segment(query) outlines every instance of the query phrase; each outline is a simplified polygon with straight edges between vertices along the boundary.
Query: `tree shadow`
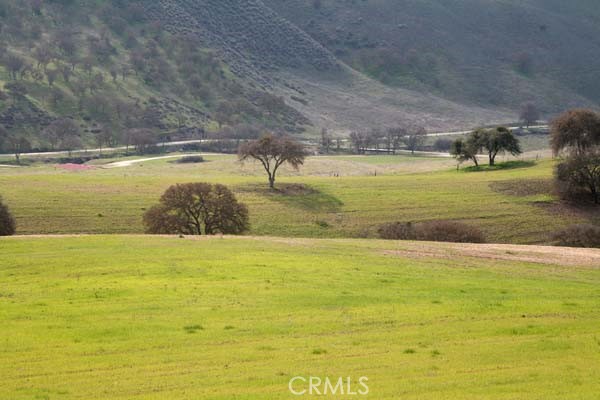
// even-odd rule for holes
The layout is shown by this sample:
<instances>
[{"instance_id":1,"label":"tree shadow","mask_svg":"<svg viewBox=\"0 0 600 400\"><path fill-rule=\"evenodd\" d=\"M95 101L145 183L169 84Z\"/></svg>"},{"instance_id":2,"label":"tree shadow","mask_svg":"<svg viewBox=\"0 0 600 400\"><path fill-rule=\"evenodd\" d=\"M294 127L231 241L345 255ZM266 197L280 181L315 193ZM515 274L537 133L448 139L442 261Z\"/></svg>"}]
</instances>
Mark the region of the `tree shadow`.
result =
<instances>
[{"instance_id":1,"label":"tree shadow","mask_svg":"<svg viewBox=\"0 0 600 400\"><path fill-rule=\"evenodd\" d=\"M307 185L301 184L279 184L272 190L267 187L255 185L245 186L242 190L259 194L270 200L284 204L287 206L313 212L339 212L344 203L334 196L323 192Z\"/></svg>"},{"instance_id":2,"label":"tree shadow","mask_svg":"<svg viewBox=\"0 0 600 400\"><path fill-rule=\"evenodd\" d=\"M510 161L496 164L492 166L488 165L473 166L467 167L462 169L463 172L474 172L489 171L506 170L532 167L536 165L536 161L517 160L519 161Z\"/></svg>"}]
</instances>

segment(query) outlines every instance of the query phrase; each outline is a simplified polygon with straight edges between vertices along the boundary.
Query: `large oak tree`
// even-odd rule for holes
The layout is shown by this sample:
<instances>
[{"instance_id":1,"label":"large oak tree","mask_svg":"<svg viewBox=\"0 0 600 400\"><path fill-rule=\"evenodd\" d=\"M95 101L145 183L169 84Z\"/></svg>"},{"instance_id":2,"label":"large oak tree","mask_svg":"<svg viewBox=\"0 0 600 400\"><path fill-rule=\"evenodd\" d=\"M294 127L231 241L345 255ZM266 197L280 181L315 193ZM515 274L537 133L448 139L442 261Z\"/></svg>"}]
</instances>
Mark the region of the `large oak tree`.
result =
<instances>
[{"instance_id":1,"label":"large oak tree","mask_svg":"<svg viewBox=\"0 0 600 400\"><path fill-rule=\"evenodd\" d=\"M204 183L189 183L171 186L162 196L159 204L149 209L144 216L144 222L147 233L156 234L176 234L199 235L230 234L241 234L249 228L248 209L243 203L239 203L232 192L225 185Z\"/></svg>"}]
</instances>

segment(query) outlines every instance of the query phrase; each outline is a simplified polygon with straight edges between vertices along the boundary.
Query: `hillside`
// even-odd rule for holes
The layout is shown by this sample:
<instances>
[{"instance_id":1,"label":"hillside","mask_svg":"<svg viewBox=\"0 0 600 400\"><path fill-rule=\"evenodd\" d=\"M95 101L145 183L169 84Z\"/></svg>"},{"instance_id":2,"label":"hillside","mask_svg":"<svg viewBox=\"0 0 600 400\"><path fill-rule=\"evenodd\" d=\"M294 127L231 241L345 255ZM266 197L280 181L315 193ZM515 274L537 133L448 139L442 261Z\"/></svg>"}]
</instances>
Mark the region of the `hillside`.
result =
<instances>
[{"instance_id":1,"label":"hillside","mask_svg":"<svg viewBox=\"0 0 600 400\"><path fill-rule=\"evenodd\" d=\"M74 119L82 130L83 144L99 143L104 145L140 139L139 129L161 138L200 136L226 126L248 123L283 132L315 134L324 126L336 132L411 123L434 129L462 128L515 120L520 104L533 100L547 117L564 108L581 105L596 106L600 100L596 72L600 56L599 13L592 2L582 0L565 4L557 1L493 2L478 0L463 2L288 0L163 0L152 2L113 0L76 0L30 1L0 0L0 124L12 132L30 138L35 148L72 147L80 142L60 143L39 133L50 123L65 116Z\"/></svg>"},{"instance_id":2,"label":"hillside","mask_svg":"<svg viewBox=\"0 0 600 400\"><path fill-rule=\"evenodd\" d=\"M352 1L322 0L316 1L294 0L265 0L266 4L296 24L349 65L388 85L432 93L461 103L478 104L485 107L518 109L522 103L530 101L537 103L545 114L553 114L565 108L584 104L597 106L600 101L600 84L597 76L600 63L600 11L597 2L588 0L565 1L549 0L501 1L477 0L455 1L440 0L426 1L404 0Z\"/></svg>"}]
</instances>

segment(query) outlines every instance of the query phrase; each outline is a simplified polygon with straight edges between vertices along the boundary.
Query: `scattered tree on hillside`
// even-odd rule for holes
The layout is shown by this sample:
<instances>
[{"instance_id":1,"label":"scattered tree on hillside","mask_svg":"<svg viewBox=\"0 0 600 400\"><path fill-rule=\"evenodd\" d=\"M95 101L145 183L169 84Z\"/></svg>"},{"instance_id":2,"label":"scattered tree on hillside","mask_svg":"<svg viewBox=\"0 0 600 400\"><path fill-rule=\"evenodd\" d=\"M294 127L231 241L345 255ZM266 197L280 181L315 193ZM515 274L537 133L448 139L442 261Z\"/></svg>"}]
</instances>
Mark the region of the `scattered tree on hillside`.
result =
<instances>
[{"instance_id":1,"label":"scattered tree on hillside","mask_svg":"<svg viewBox=\"0 0 600 400\"><path fill-rule=\"evenodd\" d=\"M139 154L145 154L149 148L157 144L157 140L156 135L151 129L145 128L134 128L129 130L128 135L128 139L127 144L130 144L134 146Z\"/></svg>"},{"instance_id":2,"label":"scattered tree on hillside","mask_svg":"<svg viewBox=\"0 0 600 400\"><path fill-rule=\"evenodd\" d=\"M68 152L68 156L71 157L73 151L79 149L83 148L83 143L80 137L78 136L65 136L61 139L60 146L63 150L64 150Z\"/></svg>"},{"instance_id":3,"label":"scattered tree on hillside","mask_svg":"<svg viewBox=\"0 0 600 400\"><path fill-rule=\"evenodd\" d=\"M5 64L13 80L19 79L19 74L21 74L26 65L26 61L21 57L13 54L9 54L5 60Z\"/></svg>"},{"instance_id":4,"label":"scattered tree on hillside","mask_svg":"<svg viewBox=\"0 0 600 400\"><path fill-rule=\"evenodd\" d=\"M590 110L572 110L563 114L553 121L551 127L552 138L551 142L554 153L558 155L562 153L564 159L556 166L555 177L557 186L562 196L571 199L579 199L582 194L592 199L594 203L600 204L600 115Z\"/></svg>"},{"instance_id":5,"label":"scattered tree on hillside","mask_svg":"<svg viewBox=\"0 0 600 400\"><path fill-rule=\"evenodd\" d=\"M286 163L297 169L303 164L307 154L303 145L291 138L286 136L276 136L272 134L267 134L255 141L247 142L241 145L238 152L239 160L243 162L250 159L258 160L262 165L267 173L269 182L269 187L273 190L275 183L276 175L280 166Z\"/></svg>"},{"instance_id":6,"label":"scattered tree on hillside","mask_svg":"<svg viewBox=\"0 0 600 400\"><path fill-rule=\"evenodd\" d=\"M520 114L520 119L526 126L528 128L533 124L535 124L540 118L540 113L535 104L531 103L525 103L522 107Z\"/></svg>"},{"instance_id":7,"label":"scattered tree on hillside","mask_svg":"<svg viewBox=\"0 0 600 400\"><path fill-rule=\"evenodd\" d=\"M42 133L45 139L47 140L53 150L57 146L67 137L80 136L80 131L79 126L73 120L69 118L62 118L54 121L44 129Z\"/></svg>"},{"instance_id":8,"label":"scattered tree on hillside","mask_svg":"<svg viewBox=\"0 0 600 400\"><path fill-rule=\"evenodd\" d=\"M156 234L174 234L203 235L226 234L239 234L245 232L249 227L248 209L243 203L239 203L232 192L225 186L218 184L214 185L206 183L190 183L172 186L164 193L160 200L160 204L153 207L144 214L144 222L147 233Z\"/></svg>"},{"instance_id":9,"label":"scattered tree on hillside","mask_svg":"<svg viewBox=\"0 0 600 400\"><path fill-rule=\"evenodd\" d=\"M16 230L16 225L15 220L10 212L8 208L3 202L0 196L0 236L9 236L14 234Z\"/></svg>"},{"instance_id":10,"label":"scattered tree on hillside","mask_svg":"<svg viewBox=\"0 0 600 400\"><path fill-rule=\"evenodd\" d=\"M524 75L528 76L533 74L534 70L534 59L528 52L522 52L515 55L515 66L518 72Z\"/></svg>"},{"instance_id":11,"label":"scattered tree on hillside","mask_svg":"<svg viewBox=\"0 0 600 400\"><path fill-rule=\"evenodd\" d=\"M18 165L20 161L21 154L31 150L31 145L29 141L25 138L19 135L12 134L7 137L5 147L14 155Z\"/></svg>"}]
</instances>

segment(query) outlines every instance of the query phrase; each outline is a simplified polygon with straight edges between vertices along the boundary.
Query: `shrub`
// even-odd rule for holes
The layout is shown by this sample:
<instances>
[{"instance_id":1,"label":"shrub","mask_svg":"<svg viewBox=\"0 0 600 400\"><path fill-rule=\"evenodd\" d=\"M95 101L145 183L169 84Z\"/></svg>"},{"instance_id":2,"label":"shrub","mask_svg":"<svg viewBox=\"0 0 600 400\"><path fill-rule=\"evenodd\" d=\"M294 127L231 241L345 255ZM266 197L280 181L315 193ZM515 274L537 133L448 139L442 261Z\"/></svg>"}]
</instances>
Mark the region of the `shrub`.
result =
<instances>
[{"instance_id":1,"label":"shrub","mask_svg":"<svg viewBox=\"0 0 600 400\"><path fill-rule=\"evenodd\" d=\"M378 231L379 236L384 239L393 240L407 240L430 241L466 243L483 243L486 241L483 233L477 228L463 223L450 221L433 221L416 224L396 222L382 225Z\"/></svg>"},{"instance_id":2,"label":"shrub","mask_svg":"<svg viewBox=\"0 0 600 400\"><path fill-rule=\"evenodd\" d=\"M390 240L416 240L416 235L413 223L407 223L395 222L393 223L388 223L383 225L378 229L378 233L380 238Z\"/></svg>"},{"instance_id":3,"label":"shrub","mask_svg":"<svg viewBox=\"0 0 600 400\"><path fill-rule=\"evenodd\" d=\"M586 201L590 201L600 205L600 148L573 155L568 157L556 166L555 174L555 178L556 187L560 196L565 199L574 200L581 202Z\"/></svg>"},{"instance_id":4,"label":"shrub","mask_svg":"<svg viewBox=\"0 0 600 400\"><path fill-rule=\"evenodd\" d=\"M563 230L554 233L552 238L555 243L560 246L592 248L600 248L600 226L597 226L589 224L580 224L576 225L573 225Z\"/></svg>"},{"instance_id":5,"label":"shrub","mask_svg":"<svg viewBox=\"0 0 600 400\"><path fill-rule=\"evenodd\" d=\"M201 163L205 161L203 157L201 156L186 156L176 160L176 163L180 163L184 164L191 163Z\"/></svg>"},{"instance_id":6,"label":"shrub","mask_svg":"<svg viewBox=\"0 0 600 400\"><path fill-rule=\"evenodd\" d=\"M486 240L484 234L477 228L463 223L450 221L432 221L416 225L416 235L418 240L429 241L451 242L462 243L484 243Z\"/></svg>"},{"instance_id":7,"label":"shrub","mask_svg":"<svg viewBox=\"0 0 600 400\"><path fill-rule=\"evenodd\" d=\"M14 235L16 228L16 223L7 206L3 204L1 197L0 200L0 236L7 236Z\"/></svg>"}]
</instances>

